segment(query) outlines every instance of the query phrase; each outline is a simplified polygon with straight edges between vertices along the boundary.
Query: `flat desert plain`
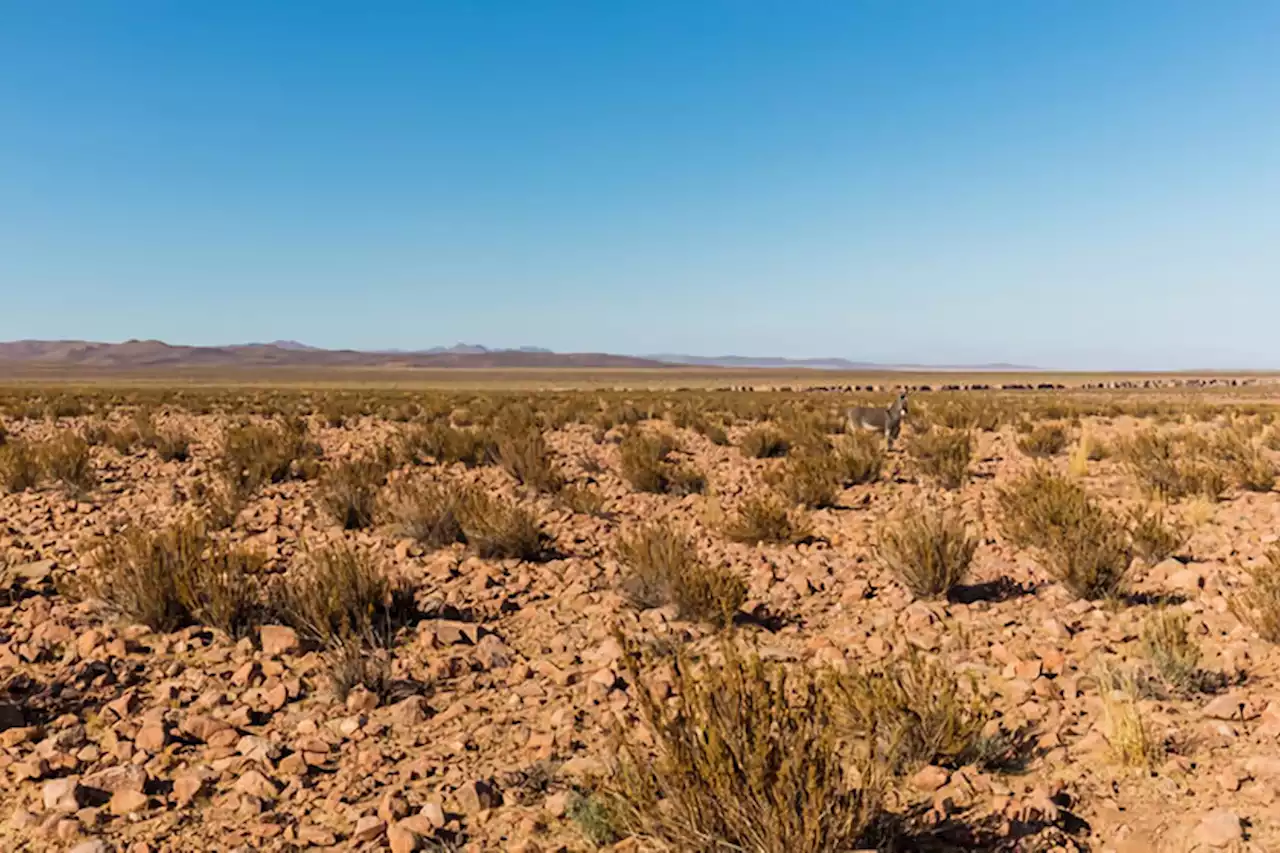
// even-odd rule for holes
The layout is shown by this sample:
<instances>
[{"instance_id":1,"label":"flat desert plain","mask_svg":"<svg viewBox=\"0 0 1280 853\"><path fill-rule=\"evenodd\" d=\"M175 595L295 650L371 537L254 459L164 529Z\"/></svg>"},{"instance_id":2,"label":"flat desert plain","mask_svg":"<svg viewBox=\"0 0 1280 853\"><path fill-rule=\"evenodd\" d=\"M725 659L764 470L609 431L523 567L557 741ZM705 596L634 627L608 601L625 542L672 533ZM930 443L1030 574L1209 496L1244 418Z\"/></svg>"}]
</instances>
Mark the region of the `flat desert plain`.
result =
<instances>
[{"instance_id":1,"label":"flat desert plain","mask_svg":"<svg viewBox=\"0 0 1280 853\"><path fill-rule=\"evenodd\" d=\"M29 379L0 392L0 848L13 851L1271 851L1280 849L1280 386L915 393L890 450L882 434L847 429L848 405L888 405L892 395L791 391L219 386L187 378L75 385Z\"/></svg>"}]
</instances>

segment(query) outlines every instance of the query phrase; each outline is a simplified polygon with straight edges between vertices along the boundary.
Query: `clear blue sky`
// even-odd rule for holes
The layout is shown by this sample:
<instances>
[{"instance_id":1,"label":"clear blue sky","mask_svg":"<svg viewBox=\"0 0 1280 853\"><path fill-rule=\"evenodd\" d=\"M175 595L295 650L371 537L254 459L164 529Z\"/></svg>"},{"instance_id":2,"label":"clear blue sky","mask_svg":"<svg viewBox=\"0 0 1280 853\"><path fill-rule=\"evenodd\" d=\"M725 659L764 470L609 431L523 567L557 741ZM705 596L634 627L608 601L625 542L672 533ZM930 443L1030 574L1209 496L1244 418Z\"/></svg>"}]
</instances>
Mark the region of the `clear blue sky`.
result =
<instances>
[{"instance_id":1,"label":"clear blue sky","mask_svg":"<svg viewBox=\"0 0 1280 853\"><path fill-rule=\"evenodd\" d=\"M293 338L324 347L415 348L461 341L573 351L729 353L930 362L1010 361L1060 367L1280 366L1280 2L994 0L529 2L172 2L168 0L0 0L0 338L142 338L201 344Z\"/></svg>"}]
</instances>

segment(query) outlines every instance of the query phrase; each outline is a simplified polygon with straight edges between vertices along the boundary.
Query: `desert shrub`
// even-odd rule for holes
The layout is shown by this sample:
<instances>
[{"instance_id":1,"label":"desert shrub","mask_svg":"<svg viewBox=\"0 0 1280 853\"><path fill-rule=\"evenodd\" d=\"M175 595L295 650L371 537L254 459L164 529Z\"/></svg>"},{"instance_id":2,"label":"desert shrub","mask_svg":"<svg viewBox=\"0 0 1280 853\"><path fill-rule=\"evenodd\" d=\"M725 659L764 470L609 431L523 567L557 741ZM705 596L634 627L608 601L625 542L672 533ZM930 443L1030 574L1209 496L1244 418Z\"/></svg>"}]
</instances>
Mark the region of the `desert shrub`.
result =
<instances>
[{"instance_id":1,"label":"desert shrub","mask_svg":"<svg viewBox=\"0 0 1280 853\"><path fill-rule=\"evenodd\" d=\"M401 582L394 580L367 555L343 543L322 548L309 555L307 568L278 585L275 596L282 619L307 639L331 646L347 642L359 642L370 637L388 634L405 622L412 611L412 591Z\"/></svg>"},{"instance_id":2,"label":"desert shrub","mask_svg":"<svg viewBox=\"0 0 1280 853\"><path fill-rule=\"evenodd\" d=\"M1229 600L1231 609L1240 621L1255 631L1264 639L1270 642L1280 642L1280 549L1272 549L1263 563L1248 570L1252 583L1234 594Z\"/></svg>"},{"instance_id":3,"label":"desert shrub","mask_svg":"<svg viewBox=\"0 0 1280 853\"><path fill-rule=\"evenodd\" d=\"M1188 533L1183 527L1166 519L1163 507L1138 509L1130 513L1129 526L1135 554L1142 558L1149 564L1153 565L1176 554L1181 547L1186 544Z\"/></svg>"},{"instance_id":4,"label":"desert shrub","mask_svg":"<svg viewBox=\"0 0 1280 853\"><path fill-rule=\"evenodd\" d=\"M542 528L535 514L524 506L502 500L480 491L471 491L462 505L462 524L466 541L481 558L539 560L546 557L549 538Z\"/></svg>"},{"instance_id":5,"label":"desert shrub","mask_svg":"<svg viewBox=\"0 0 1280 853\"><path fill-rule=\"evenodd\" d=\"M1122 764L1134 767L1151 768L1163 755L1162 746L1153 737L1144 719L1137 688L1131 680L1118 689L1103 690L1102 695L1105 736L1113 756Z\"/></svg>"},{"instance_id":6,"label":"desert shrub","mask_svg":"<svg viewBox=\"0 0 1280 853\"><path fill-rule=\"evenodd\" d=\"M681 655L673 664L673 699L663 700L647 689L635 691L653 751L623 741L617 768L600 794L605 826L657 842L666 849L705 853L748 849L757 853L816 853L865 847L867 833L879 812L884 783L872 760L844 749L832 696L815 675L740 653L725 642L723 665L698 671ZM633 658L627 660L632 683L642 678Z\"/></svg>"},{"instance_id":7,"label":"desert shrub","mask_svg":"<svg viewBox=\"0 0 1280 853\"><path fill-rule=\"evenodd\" d=\"M135 445L139 444L139 437L135 429L129 426L108 429L103 437L103 443L110 447L122 456L126 456L132 453Z\"/></svg>"},{"instance_id":8,"label":"desert shrub","mask_svg":"<svg viewBox=\"0 0 1280 853\"><path fill-rule=\"evenodd\" d=\"M157 531L135 528L118 535L102 548L79 591L84 596L100 600L122 616L165 633L190 624L205 624L238 637L248 635L260 621L262 608L256 576L263 564L258 556L212 539L199 522L187 519Z\"/></svg>"},{"instance_id":9,"label":"desert shrub","mask_svg":"<svg viewBox=\"0 0 1280 853\"><path fill-rule=\"evenodd\" d=\"M1037 468L1000 490L1001 528L1003 535L1016 545L1033 547L1038 550L1049 573L1077 596L1088 599L1119 596L1124 591L1132 560L1132 546L1128 530L1122 522L1090 498L1081 485L1042 468Z\"/></svg>"},{"instance_id":10,"label":"desert shrub","mask_svg":"<svg viewBox=\"0 0 1280 853\"><path fill-rule=\"evenodd\" d=\"M1273 489L1277 474L1276 467L1259 445L1250 440L1247 434L1237 428L1217 434L1210 448L1210 455L1224 463L1231 478L1240 489L1258 492L1268 492Z\"/></svg>"},{"instance_id":11,"label":"desert shrub","mask_svg":"<svg viewBox=\"0 0 1280 853\"><path fill-rule=\"evenodd\" d=\"M1184 613L1160 608L1148 616L1142 625L1141 642L1143 652L1159 674L1171 686L1183 692L1197 689L1201 681L1199 667L1201 656L1200 648L1188 631L1189 617Z\"/></svg>"},{"instance_id":12,"label":"desert shrub","mask_svg":"<svg viewBox=\"0 0 1280 853\"><path fill-rule=\"evenodd\" d=\"M345 701L352 691L362 688L379 697L384 702L392 695L393 679L390 653L375 639L371 642L367 639L348 637L337 641L323 656L332 695L339 701Z\"/></svg>"},{"instance_id":13,"label":"desert shrub","mask_svg":"<svg viewBox=\"0 0 1280 853\"><path fill-rule=\"evenodd\" d=\"M982 730L995 715L988 700L980 694L973 678L963 681L942 662L928 659L908 645L908 651L874 667L830 674L829 683L837 704L838 718L846 733L869 742L878 760L899 773L923 764L957 767L981 760L986 745Z\"/></svg>"},{"instance_id":14,"label":"desert shrub","mask_svg":"<svg viewBox=\"0 0 1280 853\"><path fill-rule=\"evenodd\" d=\"M27 441L19 439L12 439L0 446L0 488L13 493L33 488L39 483L40 468L33 449Z\"/></svg>"},{"instance_id":15,"label":"desert shrub","mask_svg":"<svg viewBox=\"0 0 1280 853\"><path fill-rule=\"evenodd\" d=\"M440 421L408 428L401 433L401 443L405 459L420 464L428 459L441 463L461 463L470 468L490 464L498 459L497 442L488 431L456 428Z\"/></svg>"},{"instance_id":16,"label":"desert shrub","mask_svg":"<svg viewBox=\"0 0 1280 853\"><path fill-rule=\"evenodd\" d=\"M301 462L319 456L318 449L310 442L304 421L292 421L283 425L249 425L229 427L224 434L222 455L220 463L228 482L237 494L249 495L266 483L278 483L304 472Z\"/></svg>"},{"instance_id":17,"label":"desert shrub","mask_svg":"<svg viewBox=\"0 0 1280 853\"><path fill-rule=\"evenodd\" d=\"M399 480L387 489L381 502L382 512L401 535L406 536L430 548L441 548L452 544L466 541L462 523L470 497L462 486L449 482L439 483L431 482L427 483Z\"/></svg>"},{"instance_id":18,"label":"desert shrub","mask_svg":"<svg viewBox=\"0 0 1280 853\"><path fill-rule=\"evenodd\" d=\"M932 508L924 508L905 513L897 520L885 526L879 533L878 559L918 598L936 598L944 596L966 579L978 542L959 515Z\"/></svg>"},{"instance_id":19,"label":"desert shrub","mask_svg":"<svg viewBox=\"0 0 1280 853\"><path fill-rule=\"evenodd\" d=\"M878 437L863 431L846 436L835 443L834 453L842 485L851 486L874 482L879 479L886 457L886 452Z\"/></svg>"},{"instance_id":20,"label":"desert shrub","mask_svg":"<svg viewBox=\"0 0 1280 853\"><path fill-rule=\"evenodd\" d=\"M730 570L711 566L701 559L692 540L668 525L655 523L640 528L631 534L621 537L616 551L625 571L623 590L633 605L641 609L675 604L680 618L708 622L720 626L728 625L745 600L747 590L745 582Z\"/></svg>"},{"instance_id":21,"label":"desert shrub","mask_svg":"<svg viewBox=\"0 0 1280 853\"><path fill-rule=\"evenodd\" d=\"M96 483L96 474L92 463L89 444L76 433L65 430L37 446L37 459L44 476L76 492L85 492Z\"/></svg>"},{"instance_id":22,"label":"desert shrub","mask_svg":"<svg viewBox=\"0 0 1280 853\"><path fill-rule=\"evenodd\" d=\"M191 435L177 429L171 428L157 432L153 446L160 458L165 461L187 461L190 456Z\"/></svg>"},{"instance_id":23,"label":"desert shrub","mask_svg":"<svg viewBox=\"0 0 1280 853\"><path fill-rule=\"evenodd\" d=\"M768 479L773 483L780 493L794 503L811 508L821 508L834 506L839 496L843 471L841 459L832 453L811 450L791 455L779 471L770 473Z\"/></svg>"},{"instance_id":24,"label":"desert shrub","mask_svg":"<svg viewBox=\"0 0 1280 853\"><path fill-rule=\"evenodd\" d=\"M602 516L605 511L605 498L601 493L585 485L575 484L569 484L562 487L558 494L560 501L574 513L585 515Z\"/></svg>"},{"instance_id":25,"label":"desert shrub","mask_svg":"<svg viewBox=\"0 0 1280 853\"><path fill-rule=\"evenodd\" d=\"M701 493L706 487L705 478L698 472L686 466L668 461L667 457L675 449L673 440L663 435L650 435L634 431L622 440L620 447L620 475L638 491L681 495Z\"/></svg>"},{"instance_id":26,"label":"desert shrub","mask_svg":"<svg viewBox=\"0 0 1280 853\"><path fill-rule=\"evenodd\" d=\"M949 429L964 430L976 429L989 432L998 429L1005 418L1005 414L997 403L989 398L979 397L953 398L938 401L929 406L928 413L929 420L933 423Z\"/></svg>"},{"instance_id":27,"label":"desert shrub","mask_svg":"<svg viewBox=\"0 0 1280 853\"><path fill-rule=\"evenodd\" d=\"M542 492L556 492L563 484L563 480L554 466L549 449L542 434L533 423L512 423L500 432L497 440L498 460L502 467L518 482Z\"/></svg>"},{"instance_id":28,"label":"desert shrub","mask_svg":"<svg viewBox=\"0 0 1280 853\"><path fill-rule=\"evenodd\" d=\"M1210 456L1207 442L1193 434L1174 434L1148 429L1119 444L1118 454L1142 486L1153 496L1173 500L1195 493L1215 501L1227 487L1227 478L1220 462Z\"/></svg>"},{"instance_id":29,"label":"desert shrub","mask_svg":"<svg viewBox=\"0 0 1280 853\"><path fill-rule=\"evenodd\" d=\"M345 529L360 529L372 524L376 507L378 492L385 478L386 469L379 461L365 459L356 459L344 461L331 465L322 473L318 485L318 499L322 508Z\"/></svg>"},{"instance_id":30,"label":"desert shrub","mask_svg":"<svg viewBox=\"0 0 1280 853\"><path fill-rule=\"evenodd\" d=\"M752 458L773 458L785 456L791 446L787 436L780 431L770 426L761 426L752 429L745 433L740 440L739 445L743 455Z\"/></svg>"},{"instance_id":31,"label":"desert shrub","mask_svg":"<svg viewBox=\"0 0 1280 853\"><path fill-rule=\"evenodd\" d=\"M1017 446L1024 454L1037 458L1046 458L1060 454L1066 447L1068 440L1067 432L1061 425L1053 424L1041 424L1033 427L1030 432L1017 440Z\"/></svg>"},{"instance_id":32,"label":"desert shrub","mask_svg":"<svg viewBox=\"0 0 1280 853\"><path fill-rule=\"evenodd\" d=\"M935 427L907 441L907 451L911 455L920 474L937 482L944 489L957 489L967 480L973 447L970 431L963 429L950 429Z\"/></svg>"},{"instance_id":33,"label":"desert shrub","mask_svg":"<svg viewBox=\"0 0 1280 853\"><path fill-rule=\"evenodd\" d=\"M725 535L732 540L749 544L764 543L787 543L800 541L810 535L807 525L773 491L762 491L748 497L741 503L735 516L725 527Z\"/></svg>"}]
</instances>

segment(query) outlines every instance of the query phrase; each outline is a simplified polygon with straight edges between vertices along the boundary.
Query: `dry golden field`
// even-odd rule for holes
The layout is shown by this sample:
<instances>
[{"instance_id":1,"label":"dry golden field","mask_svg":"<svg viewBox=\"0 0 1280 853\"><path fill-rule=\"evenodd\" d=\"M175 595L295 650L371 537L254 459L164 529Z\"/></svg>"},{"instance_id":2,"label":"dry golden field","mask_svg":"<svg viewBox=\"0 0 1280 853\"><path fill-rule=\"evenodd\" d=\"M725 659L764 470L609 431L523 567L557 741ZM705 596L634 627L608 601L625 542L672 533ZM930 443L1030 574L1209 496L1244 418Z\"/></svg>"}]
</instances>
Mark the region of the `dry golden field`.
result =
<instances>
[{"instance_id":1,"label":"dry golden field","mask_svg":"<svg viewBox=\"0 0 1280 853\"><path fill-rule=\"evenodd\" d=\"M1149 382L1145 376L770 373L672 370L577 374L567 371L275 374L268 382L235 375L13 375L0 397L0 849L17 851L368 850L651 851L1270 851L1280 846L1280 493L1280 389L1269 376L1158 377L1151 388L1085 389L1082 384ZM845 429L846 406L889 403L889 391L801 390L810 386L888 386L917 385L899 441ZM1069 386L1047 391L937 391L939 385L1032 381Z\"/></svg>"}]
</instances>

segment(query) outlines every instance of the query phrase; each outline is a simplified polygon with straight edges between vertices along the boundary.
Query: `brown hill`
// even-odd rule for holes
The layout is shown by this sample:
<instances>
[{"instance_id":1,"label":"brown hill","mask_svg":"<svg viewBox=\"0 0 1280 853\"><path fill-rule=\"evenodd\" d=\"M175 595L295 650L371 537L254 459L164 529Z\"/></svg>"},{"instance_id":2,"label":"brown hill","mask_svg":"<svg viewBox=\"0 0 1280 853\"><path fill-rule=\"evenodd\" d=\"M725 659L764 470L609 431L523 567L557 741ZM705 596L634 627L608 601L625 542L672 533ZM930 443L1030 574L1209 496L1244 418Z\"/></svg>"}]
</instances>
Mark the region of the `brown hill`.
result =
<instances>
[{"instance_id":1,"label":"brown hill","mask_svg":"<svg viewBox=\"0 0 1280 853\"><path fill-rule=\"evenodd\" d=\"M272 344L259 344L211 347L177 346L154 340L107 343L80 341L24 341L0 342L0 363L113 369L174 367L298 367L543 368L567 367L582 368L658 368L671 366L651 359L600 353L565 353L514 351L409 353L373 353L360 351L286 348Z\"/></svg>"}]
</instances>

